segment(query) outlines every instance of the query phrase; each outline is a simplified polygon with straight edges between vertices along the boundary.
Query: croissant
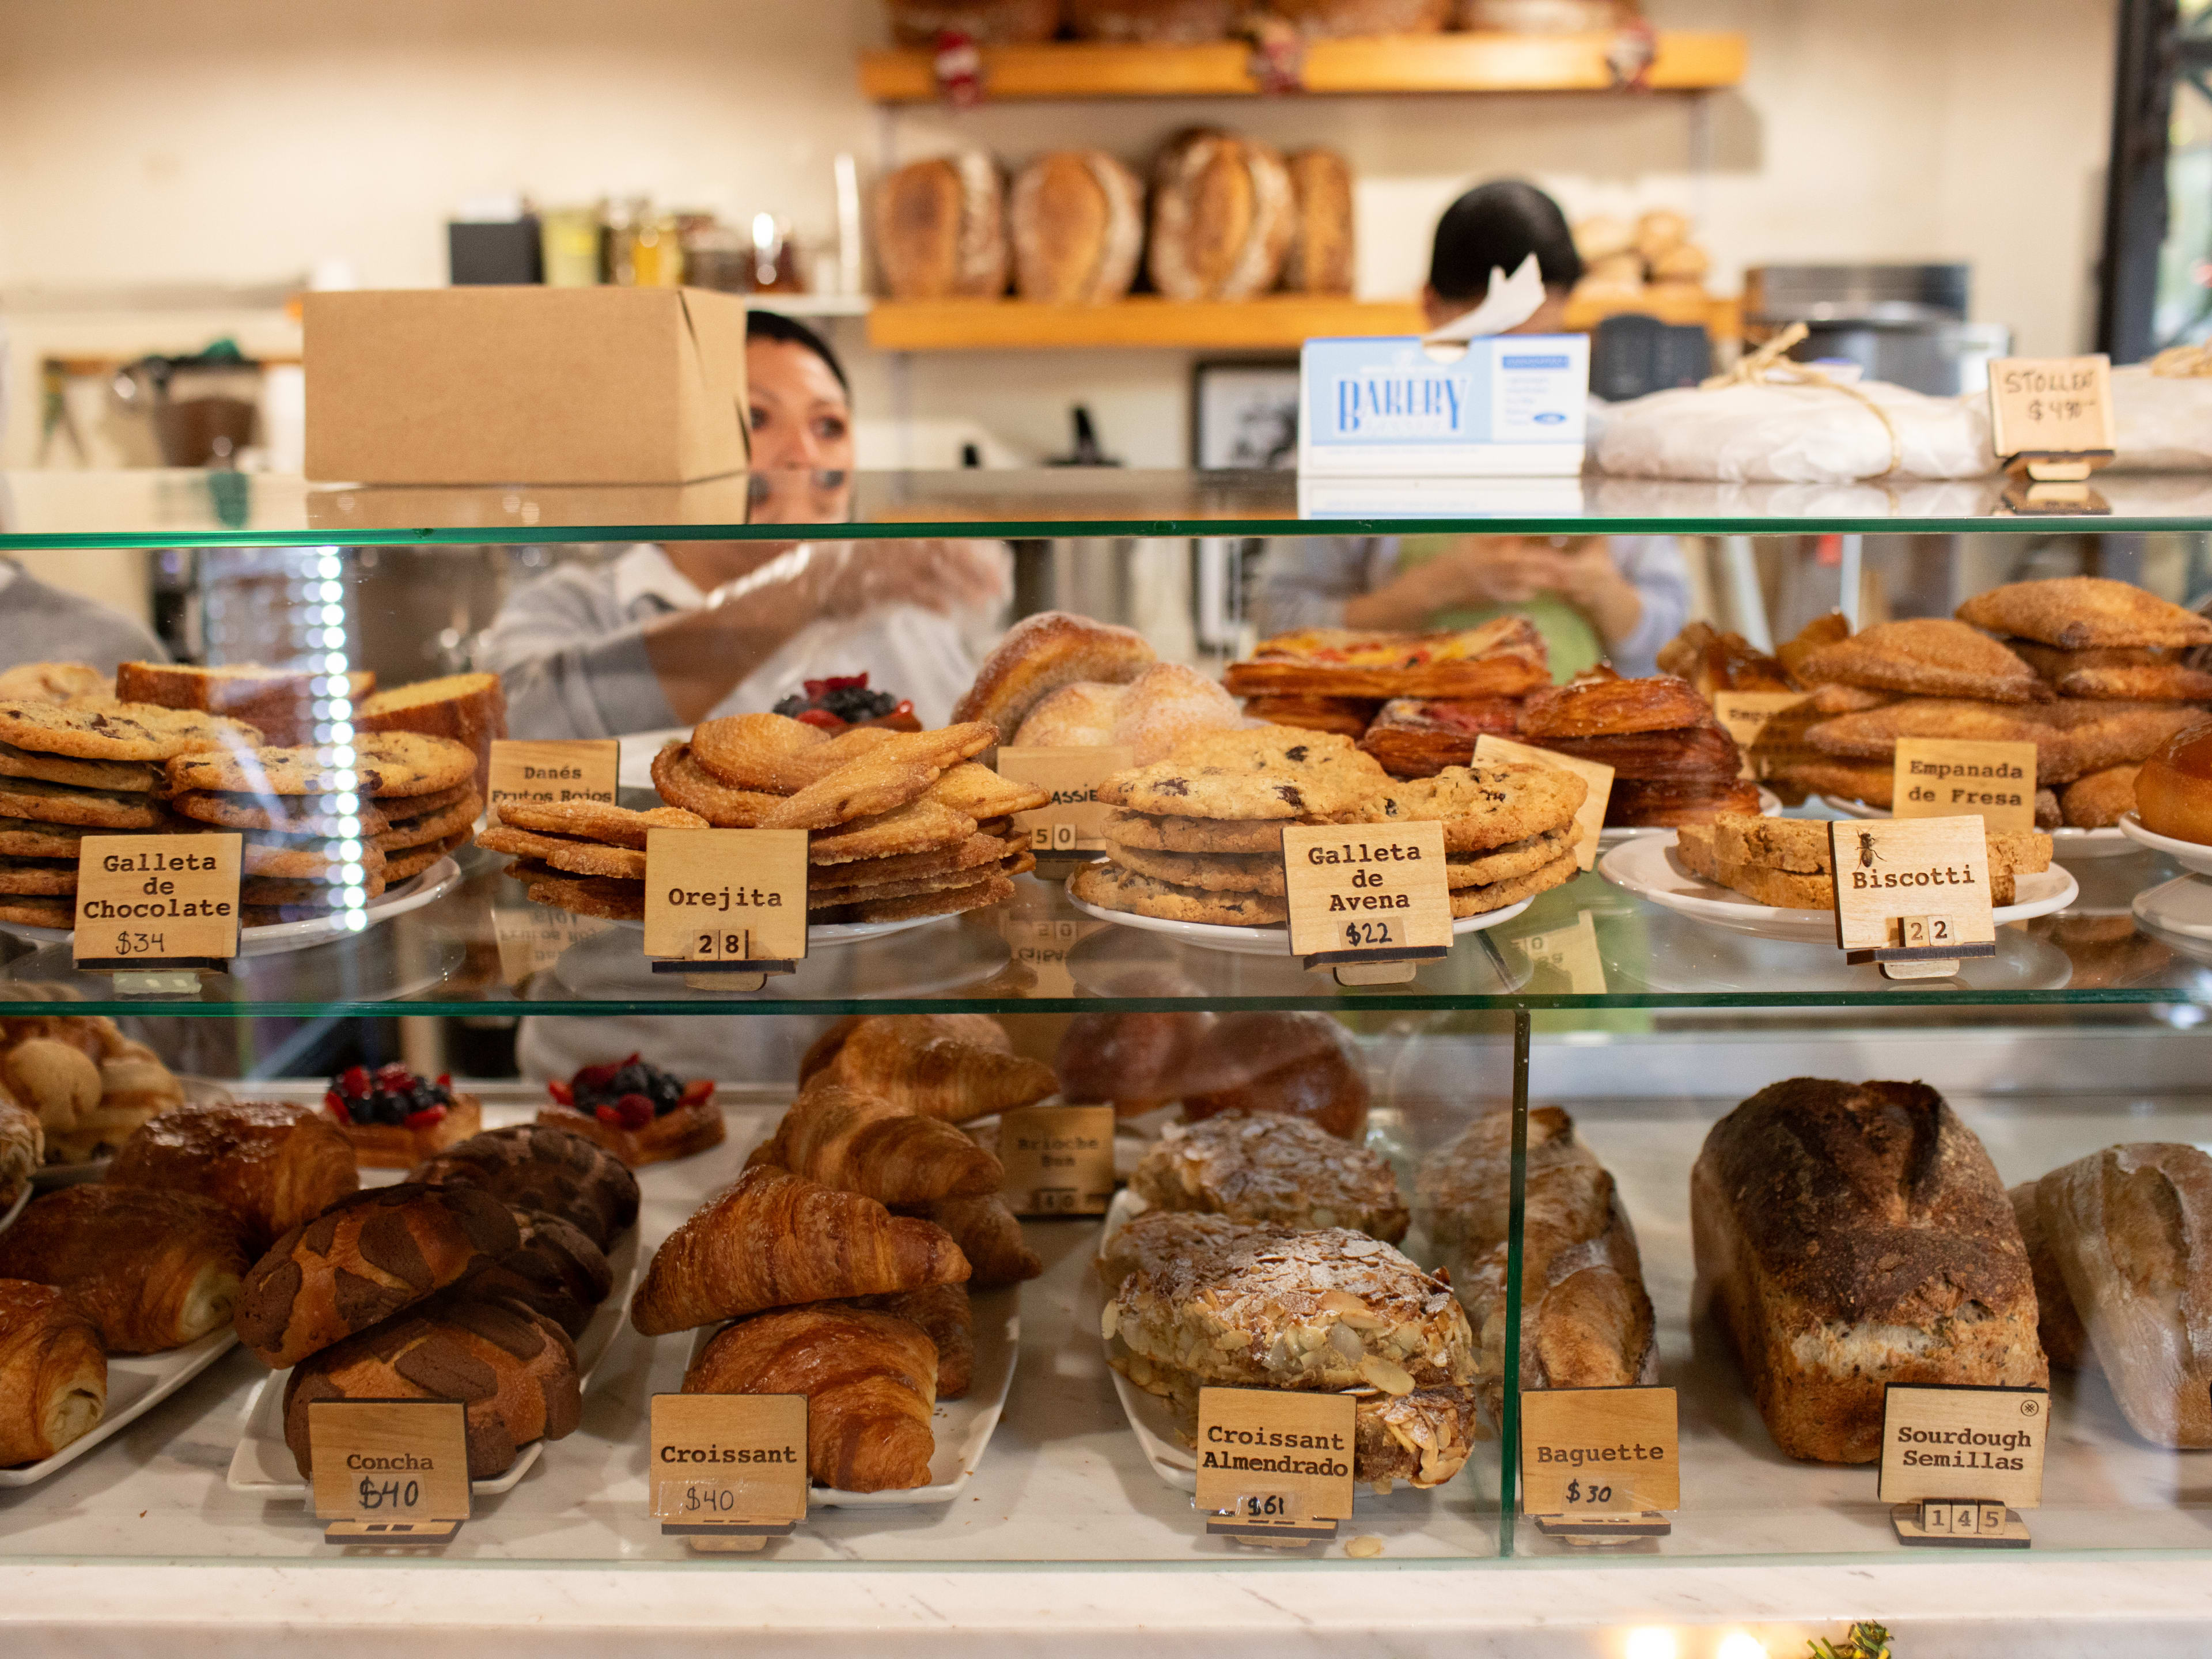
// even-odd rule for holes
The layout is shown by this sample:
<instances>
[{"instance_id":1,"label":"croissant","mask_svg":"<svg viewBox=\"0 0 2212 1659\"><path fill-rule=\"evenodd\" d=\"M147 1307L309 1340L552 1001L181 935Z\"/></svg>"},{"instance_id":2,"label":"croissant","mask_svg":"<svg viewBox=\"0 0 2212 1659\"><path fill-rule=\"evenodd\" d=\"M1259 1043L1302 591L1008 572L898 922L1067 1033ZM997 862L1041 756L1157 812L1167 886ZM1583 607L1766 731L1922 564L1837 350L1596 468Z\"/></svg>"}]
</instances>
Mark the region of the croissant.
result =
<instances>
[{"instance_id":1,"label":"croissant","mask_svg":"<svg viewBox=\"0 0 2212 1659\"><path fill-rule=\"evenodd\" d=\"M989 1290L1039 1277L1043 1269L1042 1259L1028 1246L1019 1221L1000 1197L992 1196L946 1198L927 1204L902 1207L900 1212L931 1222L948 1233L970 1263L971 1272L966 1285L970 1291Z\"/></svg>"},{"instance_id":2,"label":"croissant","mask_svg":"<svg viewBox=\"0 0 2212 1659\"><path fill-rule=\"evenodd\" d=\"M737 1183L711 1199L662 1242L633 1300L630 1320L641 1334L654 1336L793 1304L966 1281L969 1261L945 1232L926 1222L894 1216L873 1200L820 1186L781 1169L763 1165L748 1170Z\"/></svg>"},{"instance_id":3,"label":"croissant","mask_svg":"<svg viewBox=\"0 0 2212 1659\"><path fill-rule=\"evenodd\" d=\"M949 1196L977 1196L999 1192L1006 1179L1001 1163L951 1123L939 1118L921 1115L879 1096L866 1094L824 1079L805 1089L787 1113L776 1139L783 1167L823 1184L863 1194L886 1205L919 1203Z\"/></svg>"},{"instance_id":4,"label":"croissant","mask_svg":"<svg viewBox=\"0 0 2212 1659\"><path fill-rule=\"evenodd\" d=\"M99 1423L104 1413L107 1391L107 1363L98 1329L61 1290L21 1280L0 1279L0 1468L43 1460L82 1436Z\"/></svg>"},{"instance_id":5,"label":"croissant","mask_svg":"<svg viewBox=\"0 0 2212 1659\"><path fill-rule=\"evenodd\" d=\"M193 1341L230 1321L250 1260L245 1240L246 1224L222 1204L194 1194L87 1183L62 1188L30 1204L13 1227L0 1235L0 1279L21 1279L63 1289L96 1327L109 1353L161 1352Z\"/></svg>"},{"instance_id":6,"label":"croissant","mask_svg":"<svg viewBox=\"0 0 2212 1659\"><path fill-rule=\"evenodd\" d=\"M45 1141L43 1128L39 1117L0 1092L0 1214L12 1206L26 1183L43 1163Z\"/></svg>"},{"instance_id":7,"label":"croissant","mask_svg":"<svg viewBox=\"0 0 2212 1659\"><path fill-rule=\"evenodd\" d=\"M834 1488L863 1492L927 1486L935 1443L931 1430L938 1360L933 1343L918 1326L887 1314L856 1309L805 1307L770 1313L732 1325L716 1335L684 1379L683 1392L717 1394L805 1394L808 1399L809 1474L814 1482Z\"/></svg>"},{"instance_id":8,"label":"croissant","mask_svg":"<svg viewBox=\"0 0 2212 1659\"><path fill-rule=\"evenodd\" d=\"M1058 1083L1050 1066L1006 1052L1003 1030L997 1030L998 1045L978 1040L977 1016L881 1016L864 1019L848 1034L827 1070L833 1079L851 1088L878 1095L914 1112L959 1122L1035 1103L1053 1092Z\"/></svg>"},{"instance_id":9,"label":"croissant","mask_svg":"<svg viewBox=\"0 0 2212 1659\"><path fill-rule=\"evenodd\" d=\"M105 1177L111 1184L191 1192L220 1201L247 1223L250 1248L258 1254L280 1236L359 1187L352 1145L330 1115L308 1106L274 1103L224 1103L179 1106L149 1121L124 1140Z\"/></svg>"},{"instance_id":10,"label":"croissant","mask_svg":"<svg viewBox=\"0 0 2212 1659\"><path fill-rule=\"evenodd\" d=\"M939 1401L963 1398L971 1387L975 1358L972 1308L967 1286L949 1285L854 1299L841 1305L885 1313L919 1327L930 1339L937 1352L935 1392Z\"/></svg>"}]
</instances>

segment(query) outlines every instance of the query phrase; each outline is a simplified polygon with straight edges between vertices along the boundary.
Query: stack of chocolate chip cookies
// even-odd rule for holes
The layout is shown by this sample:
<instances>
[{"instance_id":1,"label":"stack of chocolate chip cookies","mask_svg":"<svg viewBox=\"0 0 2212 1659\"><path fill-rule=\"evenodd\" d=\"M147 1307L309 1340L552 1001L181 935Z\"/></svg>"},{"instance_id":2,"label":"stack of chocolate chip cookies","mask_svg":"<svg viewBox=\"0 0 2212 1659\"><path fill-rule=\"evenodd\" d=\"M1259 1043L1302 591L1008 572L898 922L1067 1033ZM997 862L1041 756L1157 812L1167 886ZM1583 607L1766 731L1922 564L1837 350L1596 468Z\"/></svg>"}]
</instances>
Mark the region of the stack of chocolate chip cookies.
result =
<instances>
[{"instance_id":1,"label":"stack of chocolate chip cookies","mask_svg":"<svg viewBox=\"0 0 2212 1659\"><path fill-rule=\"evenodd\" d=\"M164 805L164 764L179 757L258 744L260 732L240 721L197 713L106 701L94 708L43 702L0 701L0 921L66 929L73 926L78 854L84 836L118 833L158 833L184 828Z\"/></svg>"},{"instance_id":2,"label":"stack of chocolate chip cookies","mask_svg":"<svg viewBox=\"0 0 2212 1659\"><path fill-rule=\"evenodd\" d=\"M1176 921L1233 926L1274 926L1288 921L1281 847L1285 825L1439 822L1443 825L1453 914L1463 918L1504 908L1568 881L1576 874L1573 817L1587 792L1580 778L1553 768L1506 764L1448 768L1431 778L1398 781L1341 734L1273 726L1200 738L1160 763L1114 775L1097 792L1114 808L1104 828L1111 860L1079 872L1071 888L1076 898L1100 908Z\"/></svg>"},{"instance_id":3,"label":"stack of chocolate chip cookies","mask_svg":"<svg viewBox=\"0 0 2212 1659\"><path fill-rule=\"evenodd\" d=\"M651 829L701 829L709 827L704 818L687 810L668 807L636 811L600 802L583 800L544 804L508 803L498 808L497 821L477 835L476 845L516 857L505 873L525 883L530 902L586 916L632 921L643 919L647 836Z\"/></svg>"},{"instance_id":4,"label":"stack of chocolate chip cookies","mask_svg":"<svg viewBox=\"0 0 2212 1659\"><path fill-rule=\"evenodd\" d=\"M348 764L333 748L266 747L184 757L169 763L167 779L178 829L240 831L245 838L240 921L248 927L313 919L358 902L421 873L465 840L483 804L475 788L476 755L461 743L410 732L357 733ZM354 808L339 810L349 796Z\"/></svg>"}]
</instances>

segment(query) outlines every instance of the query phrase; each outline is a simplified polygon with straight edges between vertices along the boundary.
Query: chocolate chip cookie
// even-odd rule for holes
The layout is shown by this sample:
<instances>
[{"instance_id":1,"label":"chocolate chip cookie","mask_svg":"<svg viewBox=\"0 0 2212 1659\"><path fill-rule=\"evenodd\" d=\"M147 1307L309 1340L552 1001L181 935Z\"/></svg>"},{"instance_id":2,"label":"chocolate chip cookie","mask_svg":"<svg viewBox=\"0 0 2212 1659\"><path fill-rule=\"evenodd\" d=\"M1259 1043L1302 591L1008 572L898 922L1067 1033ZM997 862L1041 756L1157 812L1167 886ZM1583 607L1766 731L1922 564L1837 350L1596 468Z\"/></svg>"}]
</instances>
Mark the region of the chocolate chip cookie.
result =
<instances>
[{"instance_id":1,"label":"chocolate chip cookie","mask_svg":"<svg viewBox=\"0 0 2212 1659\"><path fill-rule=\"evenodd\" d=\"M1287 919L1287 908L1282 898L1261 894L1218 893L1162 880L1112 863L1093 864L1077 872L1070 887L1075 897L1101 908L1119 910L1165 920L1225 926L1264 926L1283 924Z\"/></svg>"},{"instance_id":2,"label":"chocolate chip cookie","mask_svg":"<svg viewBox=\"0 0 2212 1659\"><path fill-rule=\"evenodd\" d=\"M1379 763L1342 735L1279 726L1210 734L1185 744L1167 760L1111 775L1097 789L1098 800L1146 814L1237 820L1357 822L1363 805L1392 781Z\"/></svg>"}]
</instances>

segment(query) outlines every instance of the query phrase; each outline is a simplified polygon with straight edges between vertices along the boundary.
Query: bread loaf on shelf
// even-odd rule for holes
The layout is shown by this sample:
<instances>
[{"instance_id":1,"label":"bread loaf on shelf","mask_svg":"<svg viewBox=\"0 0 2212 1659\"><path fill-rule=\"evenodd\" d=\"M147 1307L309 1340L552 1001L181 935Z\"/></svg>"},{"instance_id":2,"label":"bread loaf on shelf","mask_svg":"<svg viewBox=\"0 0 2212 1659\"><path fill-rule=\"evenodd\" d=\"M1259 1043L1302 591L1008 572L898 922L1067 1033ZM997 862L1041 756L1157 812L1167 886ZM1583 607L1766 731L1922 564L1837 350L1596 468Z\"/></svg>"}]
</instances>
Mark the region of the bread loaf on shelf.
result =
<instances>
[{"instance_id":1,"label":"bread loaf on shelf","mask_svg":"<svg viewBox=\"0 0 2212 1659\"><path fill-rule=\"evenodd\" d=\"M1292 240L1295 210L1291 174L1278 153L1267 145L1213 129L1195 129L1173 138L1154 164L1148 270L1156 288L1170 300L1185 301L1251 299L1275 287Z\"/></svg>"},{"instance_id":2,"label":"bread loaf on shelf","mask_svg":"<svg viewBox=\"0 0 2212 1659\"><path fill-rule=\"evenodd\" d=\"M874 199L874 233L879 264L891 297L903 301L997 297L1006 291L1010 253L1006 226L1002 183L995 162L980 151L964 150L949 157L917 162L892 172L878 183Z\"/></svg>"},{"instance_id":3,"label":"bread loaf on shelf","mask_svg":"<svg viewBox=\"0 0 2212 1659\"><path fill-rule=\"evenodd\" d=\"M1073 34L1084 40L1150 45L1194 44L1225 40L1247 7L1243 0L1065 0L1066 20Z\"/></svg>"},{"instance_id":4,"label":"bread loaf on shelf","mask_svg":"<svg viewBox=\"0 0 2212 1659\"><path fill-rule=\"evenodd\" d=\"M1354 271L1353 186L1350 166L1340 153L1322 148L1295 152L1285 160L1294 193L1293 233L1285 259L1282 281L1285 289L1302 294L1340 295L1352 293Z\"/></svg>"},{"instance_id":5,"label":"bread loaf on shelf","mask_svg":"<svg viewBox=\"0 0 2212 1659\"><path fill-rule=\"evenodd\" d=\"M0 1469L44 1460L97 1426L104 1413L107 1390L106 1359L98 1329L65 1293L56 1288L19 1279L0 1279Z\"/></svg>"},{"instance_id":6,"label":"bread loaf on shelf","mask_svg":"<svg viewBox=\"0 0 2212 1659\"><path fill-rule=\"evenodd\" d=\"M1025 301L1061 304L1103 304L1125 298L1134 281L1144 237L1144 185L1136 174L1115 157L1098 150L1048 152L1029 163L1015 179L1008 210L1017 292Z\"/></svg>"},{"instance_id":7,"label":"bread loaf on shelf","mask_svg":"<svg viewBox=\"0 0 2212 1659\"><path fill-rule=\"evenodd\" d=\"M476 785L479 798L489 799L489 745L507 737L506 702L498 676L488 673L465 673L442 677L374 693L356 707L352 722L359 731L409 732L458 741L471 750L477 757Z\"/></svg>"},{"instance_id":8,"label":"bread loaf on shelf","mask_svg":"<svg viewBox=\"0 0 2212 1659\"><path fill-rule=\"evenodd\" d=\"M1589 33L1621 28L1635 21L1638 14L1638 0L1458 0L1457 27L1467 30L1522 33Z\"/></svg>"},{"instance_id":9,"label":"bread loaf on shelf","mask_svg":"<svg viewBox=\"0 0 2212 1659\"><path fill-rule=\"evenodd\" d=\"M1921 1084L1794 1079L1768 1086L1721 1120L1709 1133L1692 1172L1691 1204L1698 1293L1735 1350L1770 1434L1789 1455L1827 1463L1865 1463L1880 1456L1884 1385L1894 1382L2045 1386L2049 1372L2036 1333L2037 1306L2027 1251L2002 1182L1981 1144L1936 1091Z\"/></svg>"},{"instance_id":10,"label":"bread loaf on shelf","mask_svg":"<svg viewBox=\"0 0 2212 1659\"><path fill-rule=\"evenodd\" d=\"M2014 1186L2008 1194L2027 1252L2039 1309L2039 1334L2046 1358L2054 1369L2076 1370L2090 1357L2087 1337L2042 1220L2038 1198L2039 1182L2031 1181Z\"/></svg>"},{"instance_id":11,"label":"bread loaf on shelf","mask_svg":"<svg viewBox=\"0 0 2212 1659\"><path fill-rule=\"evenodd\" d=\"M978 46L1033 44L1050 40L1059 27L1061 0L886 0L895 40L901 46L933 48L945 33L965 34Z\"/></svg>"},{"instance_id":12,"label":"bread loaf on shelf","mask_svg":"<svg viewBox=\"0 0 2212 1659\"><path fill-rule=\"evenodd\" d=\"M1453 15L1454 0L1269 0L1268 9L1291 21L1303 34L1317 38L1435 33L1446 27Z\"/></svg>"}]
</instances>

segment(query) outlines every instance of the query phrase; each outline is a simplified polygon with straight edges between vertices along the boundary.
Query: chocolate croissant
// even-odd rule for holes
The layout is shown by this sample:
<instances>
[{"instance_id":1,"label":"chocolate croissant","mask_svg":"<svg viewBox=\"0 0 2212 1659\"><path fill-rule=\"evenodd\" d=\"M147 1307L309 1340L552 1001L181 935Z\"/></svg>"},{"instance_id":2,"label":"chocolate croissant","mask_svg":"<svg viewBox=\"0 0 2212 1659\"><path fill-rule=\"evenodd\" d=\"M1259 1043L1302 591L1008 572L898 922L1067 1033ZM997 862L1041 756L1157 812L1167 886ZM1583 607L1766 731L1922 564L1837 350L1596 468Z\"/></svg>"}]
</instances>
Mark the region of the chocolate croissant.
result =
<instances>
[{"instance_id":1,"label":"chocolate croissant","mask_svg":"<svg viewBox=\"0 0 2212 1659\"><path fill-rule=\"evenodd\" d=\"M179 1105L147 1121L127 1138L114 1157L105 1179L113 1185L191 1192L221 1202L247 1222L249 1245L257 1254L289 1230L313 1218L359 1185L354 1151L344 1133L327 1113L309 1106L276 1103L220 1103Z\"/></svg>"},{"instance_id":2,"label":"chocolate croissant","mask_svg":"<svg viewBox=\"0 0 2212 1659\"><path fill-rule=\"evenodd\" d=\"M883 1097L862 1093L825 1079L806 1088L787 1113L775 1140L782 1166L807 1178L890 1204L921 1203L949 1196L978 1196L999 1192L1006 1179L1003 1165L957 1127L940 1118L920 1115Z\"/></svg>"},{"instance_id":3,"label":"chocolate croissant","mask_svg":"<svg viewBox=\"0 0 2212 1659\"><path fill-rule=\"evenodd\" d=\"M808 1397L809 1475L815 1483L844 1491L869 1492L927 1486L935 1444L930 1425L939 1359L932 1340L917 1325L887 1314L856 1309L803 1307L769 1313L731 1325L715 1335L684 1380L683 1392L710 1394L803 1394Z\"/></svg>"},{"instance_id":4,"label":"chocolate croissant","mask_svg":"<svg viewBox=\"0 0 2212 1659\"><path fill-rule=\"evenodd\" d=\"M873 1200L825 1188L778 1168L761 1164L705 1204L660 1244L632 1302L631 1322L643 1335L660 1335L780 1307L967 1280L969 1262L946 1233L927 1222L894 1216Z\"/></svg>"},{"instance_id":5,"label":"chocolate croissant","mask_svg":"<svg viewBox=\"0 0 2212 1659\"><path fill-rule=\"evenodd\" d=\"M107 1389L107 1364L99 1331L64 1292L48 1285L0 1278L0 1468L42 1461L95 1427L104 1414Z\"/></svg>"},{"instance_id":6,"label":"chocolate croissant","mask_svg":"<svg viewBox=\"0 0 2212 1659\"><path fill-rule=\"evenodd\" d=\"M24 1279L64 1290L98 1328L106 1351L125 1355L162 1352L191 1343L231 1320L250 1261L242 1220L219 1203L196 1194L87 1183L62 1188L33 1202L10 1230L0 1233L0 1279Z\"/></svg>"}]
</instances>

